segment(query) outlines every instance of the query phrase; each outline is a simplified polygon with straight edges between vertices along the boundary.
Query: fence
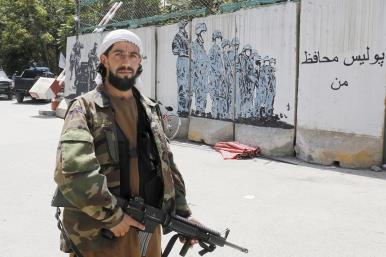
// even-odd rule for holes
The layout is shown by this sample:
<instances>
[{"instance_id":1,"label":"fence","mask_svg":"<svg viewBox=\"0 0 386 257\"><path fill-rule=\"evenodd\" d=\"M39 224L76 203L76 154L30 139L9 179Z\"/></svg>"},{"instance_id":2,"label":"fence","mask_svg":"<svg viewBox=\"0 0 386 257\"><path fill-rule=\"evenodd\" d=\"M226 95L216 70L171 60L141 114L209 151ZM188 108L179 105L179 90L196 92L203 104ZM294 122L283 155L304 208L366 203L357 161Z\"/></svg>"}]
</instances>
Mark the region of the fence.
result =
<instances>
[{"instance_id":1,"label":"fence","mask_svg":"<svg viewBox=\"0 0 386 257\"><path fill-rule=\"evenodd\" d=\"M161 25L175 22L181 19L191 20L195 17L206 16L212 14L216 14L232 12L236 11L242 8L253 8L260 5L272 4L289 1L301 1L299 0L209 0L126 0L120 1L116 0L110 1L84 0L82 1L78 0L79 16L80 20L79 29L81 33L92 32L95 28L102 27L107 30L111 30L123 27L134 28L151 25ZM122 4L108 25L98 26L100 21L115 2L122 2Z\"/></svg>"}]
</instances>

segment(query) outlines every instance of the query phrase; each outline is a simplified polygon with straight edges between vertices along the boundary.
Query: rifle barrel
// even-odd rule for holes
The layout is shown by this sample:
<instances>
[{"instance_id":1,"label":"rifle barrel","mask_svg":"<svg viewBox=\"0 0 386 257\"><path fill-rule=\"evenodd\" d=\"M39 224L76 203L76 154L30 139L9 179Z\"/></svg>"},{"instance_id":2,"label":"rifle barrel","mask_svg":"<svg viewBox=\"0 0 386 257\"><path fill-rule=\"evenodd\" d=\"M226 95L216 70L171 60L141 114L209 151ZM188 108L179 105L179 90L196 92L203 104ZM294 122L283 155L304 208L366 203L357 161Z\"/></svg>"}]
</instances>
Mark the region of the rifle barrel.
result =
<instances>
[{"instance_id":1,"label":"rifle barrel","mask_svg":"<svg viewBox=\"0 0 386 257\"><path fill-rule=\"evenodd\" d=\"M224 244L228 246L238 250L245 253L248 253L248 249L241 247L237 245L233 244L229 242L225 242Z\"/></svg>"}]
</instances>

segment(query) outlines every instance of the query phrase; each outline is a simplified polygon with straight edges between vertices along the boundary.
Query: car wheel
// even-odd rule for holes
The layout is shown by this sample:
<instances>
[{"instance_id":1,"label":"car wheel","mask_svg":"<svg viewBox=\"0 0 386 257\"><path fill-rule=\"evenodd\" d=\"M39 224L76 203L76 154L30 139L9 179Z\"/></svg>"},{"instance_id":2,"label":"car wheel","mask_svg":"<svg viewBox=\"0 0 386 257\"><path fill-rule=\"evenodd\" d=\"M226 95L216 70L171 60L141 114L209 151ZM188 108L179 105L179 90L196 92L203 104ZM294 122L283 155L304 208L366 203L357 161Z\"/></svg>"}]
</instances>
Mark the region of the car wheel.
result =
<instances>
[{"instance_id":1,"label":"car wheel","mask_svg":"<svg viewBox=\"0 0 386 257\"><path fill-rule=\"evenodd\" d=\"M13 95L11 91L8 95L8 100L12 100L13 99Z\"/></svg>"},{"instance_id":2,"label":"car wheel","mask_svg":"<svg viewBox=\"0 0 386 257\"><path fill-rule=\"evenodd\" d=\"M24 95L23 95L19 93L16 94L16 99L18 103L22 103L24 98Z\"/></svg>"}]
</instances>

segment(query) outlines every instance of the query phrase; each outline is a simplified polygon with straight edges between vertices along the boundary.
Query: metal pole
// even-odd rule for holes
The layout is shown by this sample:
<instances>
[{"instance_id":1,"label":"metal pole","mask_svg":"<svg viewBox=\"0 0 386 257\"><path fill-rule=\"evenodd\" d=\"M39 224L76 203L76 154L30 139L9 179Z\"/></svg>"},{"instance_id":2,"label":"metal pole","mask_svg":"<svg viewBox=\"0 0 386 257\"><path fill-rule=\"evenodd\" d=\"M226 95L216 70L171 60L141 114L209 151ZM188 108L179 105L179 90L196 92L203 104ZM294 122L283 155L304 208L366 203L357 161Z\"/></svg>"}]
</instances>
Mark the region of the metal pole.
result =
<instances>
[{"instance_id":1,"label":"metal pole","mask_svg":"<svg viewBox=\"0 0 386 257\"><path fill-rule=\"evenodd\" d=\"M386 109L385 107L384 114L384 126L383 133L384 131L383 140L383 161L381 165L383 168L382 164L386 164ZM386 98L385 100L385 106L386 104Z\"/></svg>"},{"instance_id":2,"label":"metal pole","mask_svg":"<svg viewBox=\"0 0 386 257\"><path fill-rule=\"evenodd\" d=\"M76 26L76 36L78 37L80 30L80 0L75 0L76 4L76 14L75 18Z\"/></svg>"}]
</instances>

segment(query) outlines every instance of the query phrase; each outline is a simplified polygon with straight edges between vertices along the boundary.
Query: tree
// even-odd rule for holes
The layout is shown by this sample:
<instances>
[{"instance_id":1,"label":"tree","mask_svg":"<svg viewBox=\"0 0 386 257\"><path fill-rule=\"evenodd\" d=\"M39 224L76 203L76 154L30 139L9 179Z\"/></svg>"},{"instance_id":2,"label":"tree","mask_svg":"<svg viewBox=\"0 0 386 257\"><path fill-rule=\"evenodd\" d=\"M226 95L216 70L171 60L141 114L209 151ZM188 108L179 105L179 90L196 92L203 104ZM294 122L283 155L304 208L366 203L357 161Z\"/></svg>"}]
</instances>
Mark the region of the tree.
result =
<instances>
[{"instance_id":1,"label":"tree","mask_svg":"<svg viewBox=\"0 0 386 257\"><path fill-rule=\"evenodd\" d=\"M0 15L1 19L0 36L1 47L0 48L1 64L8 74L12 74L16 70L20 71L33 63L44 66L50 67L53 71L57 71L58 60L59 52L65 48L66 38L74 32L74 22L73 18L75 5L73 1L69 0L60 0L56 1L46 0L0 0Z\"/></svg>"}]
</instances>

